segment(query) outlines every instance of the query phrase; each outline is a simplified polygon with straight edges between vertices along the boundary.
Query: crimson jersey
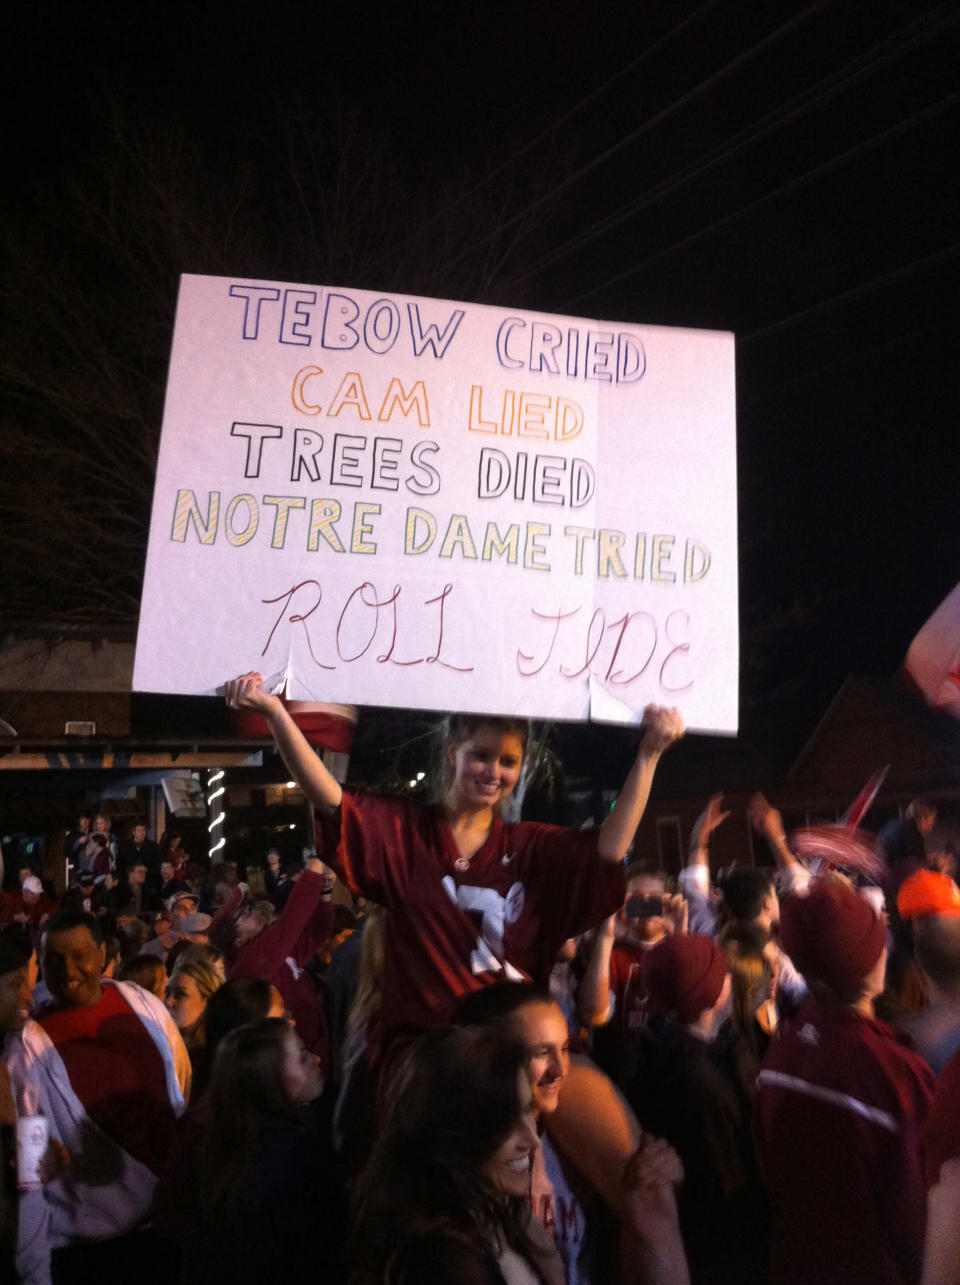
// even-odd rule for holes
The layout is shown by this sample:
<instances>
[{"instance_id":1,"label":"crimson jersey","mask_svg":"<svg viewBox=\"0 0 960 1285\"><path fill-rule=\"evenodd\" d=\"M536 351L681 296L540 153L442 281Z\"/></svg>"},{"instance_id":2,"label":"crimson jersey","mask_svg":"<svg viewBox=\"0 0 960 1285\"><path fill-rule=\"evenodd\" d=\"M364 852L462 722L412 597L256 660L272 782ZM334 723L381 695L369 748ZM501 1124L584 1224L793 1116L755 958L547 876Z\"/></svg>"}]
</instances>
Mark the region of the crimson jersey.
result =
<instances>
[{"instance_id":1,"label":"crimson jersey","mask_svg":"<svg viewBox=\"0 0 960 1285\"><path fill-rule=\"evenodd\" d=\"M598 833L532 823L507 824L495 817L488 838L463 870L457 868L458 851L450 828L440 809L405 799L343 794L337 834L337 813L317 815L317 847L353 890L386 907L382 1024L385 1039L403 1028L419 1030L449 1020L463 995L503 979L532 980L545 987L561 944L612 914L624 901L623 867L598 855Z\"/></svg>"}]
</instances>

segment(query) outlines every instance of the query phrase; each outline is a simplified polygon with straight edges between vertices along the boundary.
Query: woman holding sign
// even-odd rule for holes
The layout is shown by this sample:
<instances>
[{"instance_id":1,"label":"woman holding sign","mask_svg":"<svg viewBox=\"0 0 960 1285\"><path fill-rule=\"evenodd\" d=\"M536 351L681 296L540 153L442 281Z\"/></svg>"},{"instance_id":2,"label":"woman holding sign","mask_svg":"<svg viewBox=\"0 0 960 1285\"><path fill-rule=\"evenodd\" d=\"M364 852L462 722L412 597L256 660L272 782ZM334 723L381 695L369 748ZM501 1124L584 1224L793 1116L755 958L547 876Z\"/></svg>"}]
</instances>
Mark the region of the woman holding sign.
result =
<instances>
[{"instance_id":1,"label":"woman holding sign","mask_svg":"<svg viewBox=\"0 0 960 1285\"><path fill-rule=\"evenodd\" d=\"M449 1020L462 996L500 980L533 980L544 987L561 944L618 911L624 900L623 860L646 804L656 764L664 750L684 734L679 712L649 705L644 715L645 732L636 760L613 810L599 830L582 831L535 823L504 824L498 810L518 782L525 748L526 724L488 716L452 716L443 746L446 775L438 803L429 806L409 798L384 798L345 792L317 757L278 697L263 691L261 674L248 673L225 684L227 705L264 716L291 775L316 809L317 849L353 891L386 907L383 996L379 1028L371 1034L370 1060L375 1068L395 1042Z\"/></svg>"}]
</instances>

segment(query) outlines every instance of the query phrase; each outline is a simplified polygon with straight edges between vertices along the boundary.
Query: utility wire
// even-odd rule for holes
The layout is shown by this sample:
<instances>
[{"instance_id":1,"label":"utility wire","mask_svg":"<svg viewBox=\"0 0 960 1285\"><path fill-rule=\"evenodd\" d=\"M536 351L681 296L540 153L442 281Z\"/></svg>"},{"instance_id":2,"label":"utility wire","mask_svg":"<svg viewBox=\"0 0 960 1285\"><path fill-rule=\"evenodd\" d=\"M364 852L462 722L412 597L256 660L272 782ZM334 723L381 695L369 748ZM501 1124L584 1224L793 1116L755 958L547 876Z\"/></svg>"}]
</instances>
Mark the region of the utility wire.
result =
<instances>
[{"instance_id":1,"label":"utility wire","mask_svg":"<svg viewBox=\"0 0 960 1285\"><path fill-rule=\"evenodd\" d=\"M465 248L447 264L448 269L454 267L463 259L537 209L548 203L647 133L671 118L682 109L716 87L827 5L828 0L816 0L734 58L729 60L714 74L702 80L693 88L644 122L572 174L532 201L522 210L497 224L491 231Z\"/></svg>"},{"instance_id":2,"label":"utility wire","mask_svg":"<svg viewBox=\"0 0 960 1285\"><path fill-rule=\"evenodd\" d=\"M692 182L704 176L746 148L802 117L826 101L891 63L906 56L919 44L935 35L937 28L930 28L927 16L881 41L857 58L805 90L721 144L674 173L639 197L623 205L531 263L504 284L506 289L516 286L538 272L559 262L582 247ZM947 19L939 27L948 26L957 13L951 3L940 6Z\"/></svg>"},{"instance_id":3,"label":"utility wire","mask_svg":"<svg viewBox=\"0 0 960 1285\"><path fill-rule=\"evenodd\" d=\"M861 142L729 213L717 220L641 261L623 269L602 282L580 293L565 304L565 310L570 311L581 301L622 282L682 249L687 249L719 230L791 192L795 192L807 184L840 168L859 156L873 150L922 122L932 118L956 104L960 98L960 93L955 92Z\"/></svg>"},{"instance_id":4,"label":"utility wire","mask_svg":"<svg viewBox=\"0 0 960 1285\"><path fill-rule=\"evenodd\" d=\"M613 87L656 55L660 54L665 46L717 6L720 0L708 0L600 85L591 91L539 133L518 148L491 171L435 214L425 225L426 230L450 216L461 206L545 141ZM418 235L425 231L422 227L417 230ZM393 256L399 251L394 247ZM401 241L399 249L406 243Z\"/></svg>"},{"instance_id":5,"label":"utility wire","mask_svg":"<svg viewBox=\"0 0 960 1285\"><path fill-rule=\"evenodd\" d=\"M902 265L898 268L857 285L751 332L737 339L737 348L742 348L760 339L802 322L834 307L886 287L926 269L940 266L960 256L960 241L930 254Z\"/></svg>"}]
</instances>

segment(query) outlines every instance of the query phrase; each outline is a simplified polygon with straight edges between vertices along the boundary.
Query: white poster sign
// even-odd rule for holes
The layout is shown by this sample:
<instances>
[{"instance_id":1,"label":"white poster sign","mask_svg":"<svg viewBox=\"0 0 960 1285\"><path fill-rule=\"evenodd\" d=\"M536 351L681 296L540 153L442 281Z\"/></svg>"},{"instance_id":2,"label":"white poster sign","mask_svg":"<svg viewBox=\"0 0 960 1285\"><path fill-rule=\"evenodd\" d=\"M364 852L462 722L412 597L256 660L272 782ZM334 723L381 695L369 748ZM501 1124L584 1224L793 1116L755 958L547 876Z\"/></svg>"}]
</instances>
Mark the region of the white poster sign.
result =
<instances>
[{"instance_id":1,"label":"white poster sign","mask_svg":"<svg viewBox=\"0 0 960 1285\"><path fill-rule=\"evenodd\" d=\"M733 733L738 725L738 652L734 341L725 333L620 324L349 289L188 276L181 283L160 450L134 676L136 690L206 695L249 668L282 678L291 699L631 722L649 701L680 706L689 727Z\"/></svg>"}]
</instances>

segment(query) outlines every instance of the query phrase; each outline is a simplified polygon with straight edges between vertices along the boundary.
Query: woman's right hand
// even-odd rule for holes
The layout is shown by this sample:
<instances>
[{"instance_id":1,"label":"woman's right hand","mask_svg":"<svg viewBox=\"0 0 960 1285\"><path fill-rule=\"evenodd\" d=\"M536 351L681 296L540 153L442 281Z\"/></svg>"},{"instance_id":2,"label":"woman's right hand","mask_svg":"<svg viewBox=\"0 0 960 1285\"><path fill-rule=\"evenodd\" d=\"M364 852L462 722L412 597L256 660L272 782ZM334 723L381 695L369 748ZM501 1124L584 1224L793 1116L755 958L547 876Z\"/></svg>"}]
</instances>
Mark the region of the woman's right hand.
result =
<instances>
[{"instance_id":1,"label":"woman's right hand","mask_svg":"<svg viewBox=\"0 0 960 1285\"><path fill-rule=\"evenodd\" d=\"M279 698L262 689L263 675L252 671L224 683L224 690L227 708L248 710L266 716L283 706Z\"/></svg>"}]
</instances>

